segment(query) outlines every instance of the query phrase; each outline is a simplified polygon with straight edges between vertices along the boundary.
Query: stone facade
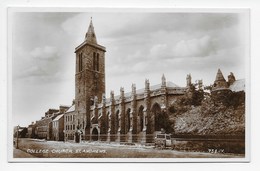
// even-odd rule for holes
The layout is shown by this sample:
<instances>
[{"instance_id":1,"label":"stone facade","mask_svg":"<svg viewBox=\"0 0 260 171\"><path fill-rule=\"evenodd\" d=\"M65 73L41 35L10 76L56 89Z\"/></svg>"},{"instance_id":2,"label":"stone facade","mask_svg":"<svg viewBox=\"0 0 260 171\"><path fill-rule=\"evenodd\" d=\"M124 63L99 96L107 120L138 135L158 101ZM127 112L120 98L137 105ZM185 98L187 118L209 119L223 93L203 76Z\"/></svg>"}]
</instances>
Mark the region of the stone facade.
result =
<instances>
[{"instance_id":1,"label":"stone facade","mask_svg":"<svg viewBox=\"0 0 260 171\"><path fill-rule=\"evenodd\" d=\"M51 139L52 135L51 137L52 131L52 126L51 121L52 123L52 118L50 117L47 118L43 117L45 118L40 119L42 120L36 121L35 128L35 137L41 139Z\"/></svg>"},{"instance_id":2,"label":"stone facade","mask_svg":"<svg viewBox=\"0 0 260 171\"><path fill-rule=\"evenodd\" d=\"M34 122L32 122L28 127L28 138L35 138L35 126L36 126Z\"/></svg>"},{"instance_id":3,"label":"stone facade","mask_svg":"<svg viewBox=\"0 0 260 171\"><path fill-rule=\"evenodd\" d=\"M76 120L75 108L75 104L73 104L64 114L64 134L65 132L64 138L65 136L65 141L72 141L70 140L74 141L75 139L76 124L77 126L78 124Z\"/></svg>"},{"instance_id":4,"label":"stone facade","mask_svg":"<svg viewBox=\"0 0 260 171\"><path fill-rule=\"evenodd\" d=\"M58 115L53 121L52 124L52 128L53 140L58 141L64 141L64 114L62 114Z\"/></svg>"},{"instance_id":5,"label":"stone facade","mask_svg":"<svg viewBox=\"0 0 260 171\"><path fill-rule=\"evenodd\" d=\"M173 106L177 99L183 96L186 92L186 88L172 86L174 84L170 82L166 82L165 77L163 76L161 85L149 86L149 80L145 80L145 89L136 90L135 84L132 87L132 92L128 93L124 93L124 89L122 87L120 91L120 96L115 97L113 92L111 92L110 98L102 100L102 103L94 103L90 108L91 121L93 121L97 120L97 125L96 122L91 122L90 139L91 140L110 141L134 143L135 142L144 143L148 143L153 141L154 134L159 131L163 128L165 129L163 124L165 121L169 106Z\"/></svg>"}]
</instances>

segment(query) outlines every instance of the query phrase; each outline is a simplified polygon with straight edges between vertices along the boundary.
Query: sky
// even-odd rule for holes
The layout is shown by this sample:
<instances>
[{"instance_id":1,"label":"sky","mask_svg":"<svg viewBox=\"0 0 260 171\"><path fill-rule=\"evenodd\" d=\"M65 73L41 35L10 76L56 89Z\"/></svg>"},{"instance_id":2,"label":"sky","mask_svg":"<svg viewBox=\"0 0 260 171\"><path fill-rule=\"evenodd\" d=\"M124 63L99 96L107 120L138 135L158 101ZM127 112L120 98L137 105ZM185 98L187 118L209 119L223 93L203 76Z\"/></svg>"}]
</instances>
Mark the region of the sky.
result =
<instances>
[{"instance_id":1,"label":"sky","mask_svg":"<svg viewBox=\"0 0 260 171\"><path fill-rule=\"evenodd\" d=\"M49 108L57 108L61 105L71 105L75 95L75 48L84 41L91 17L93 22L98 44L106 47L105 61L106 65L106 93L108 98L112 89L117 96L120 91L120 87L124 87L126 93L130 91L132 83L136 84L137 89L143 88L145 79L149 79L151 85L161 83L162 73L170 81L180 86L186 86L186 75L190 73L193 81L202 79L205 86L213 83L219 67L227 80L228 73L233 72L237 79L244 79L246 75L246 62L248 55L246 50L247 44L246 26L248 22L243 13L141 13L130 12L126 13L109 12L89 13L57 12L17 12L12 15L12 124L26 126L32 122L40 119Z\"/></svg>"}]
</instances>

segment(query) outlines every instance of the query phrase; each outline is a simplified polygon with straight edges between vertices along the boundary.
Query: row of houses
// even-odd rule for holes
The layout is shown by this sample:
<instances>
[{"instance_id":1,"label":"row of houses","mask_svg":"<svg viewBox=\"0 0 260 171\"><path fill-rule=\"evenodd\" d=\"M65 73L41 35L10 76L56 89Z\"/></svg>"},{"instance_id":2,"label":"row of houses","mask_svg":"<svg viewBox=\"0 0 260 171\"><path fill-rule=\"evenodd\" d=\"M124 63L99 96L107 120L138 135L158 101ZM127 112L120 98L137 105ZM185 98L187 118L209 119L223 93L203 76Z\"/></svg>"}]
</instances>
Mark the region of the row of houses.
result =
<instances>
[{"instance_id":1,"label":"row of houses","mask_svg":"<svg viewBox=\"0 0 260 171\"><path fill-rule=\"evenodd\" d=\"M72 106L66 106L62 105L57 109L49 109L46 113L45 111L45 116L35 122L33 122L29 125L28 125L26 137L30 138L34 138L50 140L59 141L70 140L74 140L74 136L76 128L75 121L75 115L74 113L75 107L73 103Z\"/></svg>"}]
</instances>

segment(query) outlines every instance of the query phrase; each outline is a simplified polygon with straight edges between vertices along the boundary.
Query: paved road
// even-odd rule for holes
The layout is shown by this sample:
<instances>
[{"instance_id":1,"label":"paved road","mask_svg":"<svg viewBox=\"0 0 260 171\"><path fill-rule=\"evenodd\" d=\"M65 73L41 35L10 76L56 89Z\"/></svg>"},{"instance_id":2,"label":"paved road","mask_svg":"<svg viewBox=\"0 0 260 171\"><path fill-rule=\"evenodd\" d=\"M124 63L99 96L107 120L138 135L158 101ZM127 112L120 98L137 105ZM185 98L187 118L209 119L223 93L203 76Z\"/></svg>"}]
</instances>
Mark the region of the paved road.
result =
<instances>
[{"instance_id":1,"label":"paved road","mask_svg":"<svg viewBox=\"0 0 260 171\"><path fill-rule=\"evenodd\" d=\"M19 149L26 153L27 153L36 157L43 158L239 158L244 157L243 155L227 154L218 154L220 153L215 154L198 152L177 151L168 149L165 150L155 149L151 146L131 145L122 145L114 143L109 144L105 143L94 142L86 143L79 143L81 144L66 142L48 141L29 139L20 139L19 144ZM20 152L19 156L13 156L21 159L22 157L26 158L30 155L25 155L23 156Z\"/></svg>"},{"instance_id":2,"label":"paved road","mask_svg":"<svg viewBox=\"0 0 260 171\"><path fill-rule=\"evenodd\" d=\"M19 149L14 148L13 150L13 154L14 158L34 158L36 157L32 155Z\"/></svg>"}]
</instances>

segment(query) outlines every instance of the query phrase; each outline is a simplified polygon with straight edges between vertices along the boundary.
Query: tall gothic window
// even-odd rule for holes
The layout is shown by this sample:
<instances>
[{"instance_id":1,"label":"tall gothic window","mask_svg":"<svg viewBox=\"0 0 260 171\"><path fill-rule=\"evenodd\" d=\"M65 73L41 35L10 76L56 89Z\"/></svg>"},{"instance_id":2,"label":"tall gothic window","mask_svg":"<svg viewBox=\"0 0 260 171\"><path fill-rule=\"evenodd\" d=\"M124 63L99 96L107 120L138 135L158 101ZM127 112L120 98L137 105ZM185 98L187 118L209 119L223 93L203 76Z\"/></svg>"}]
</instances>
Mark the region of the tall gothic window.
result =
<instances>
[{"instance_id":1,"label":"tall gothic window","mask_svg":"<svg viewBox=\"0 0 260 171\"><path fill-rule=\"evenodd\" d=\"M126 128L125 133L128 133L130 129L131 125L130 126L131 123L130 118L131 120L130 115L131 109L128 109L126 114L125 123L125 130Z\"/></svg>"},{"instance_id":2,"label":"tall gothic window","mask_svg":"<svg viewBox=\"0 0 260 171\"><path fill-rule=\"evenodd\" d=\"M93 52L93 70L96 70L96 54L97 53Z\"/></svg>"},{"instance_id":3,"label":"tall gothic window","mask_svg":"<svg viewBox=\"0 0 260 171\"><path fill-rule=\"evenodd\" d=\"M95 71L99 71L99 53L93 52L93 70Z\"/></svg>"},{"instance_id":4,"label":"tall gothic window","mask_svg":"<svg viewBox=\"0 0 260 171\"><path fill-rule=\"evenodd\" d=\"M83 62L82 57L82 53L80 53L79 56L79 72L81 72L83 67L82 66L82 60Z\"/></svg>"},{"instance_id":5,"label":"tall gothic window","mask_svg":"<svg viewBox=\"0 0 260 171\"><path fill-rule=\"evenodd\" d=\"M97 57L96 61L97 59L96 66L96 70L99 71L99 53L97 53Z\"/></svg>"}]
</instances>

